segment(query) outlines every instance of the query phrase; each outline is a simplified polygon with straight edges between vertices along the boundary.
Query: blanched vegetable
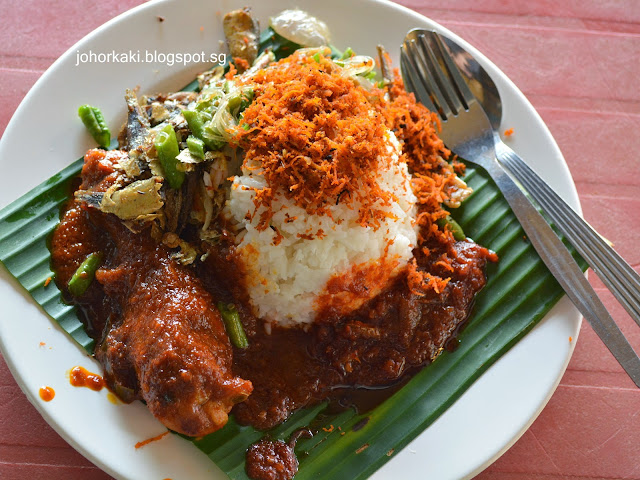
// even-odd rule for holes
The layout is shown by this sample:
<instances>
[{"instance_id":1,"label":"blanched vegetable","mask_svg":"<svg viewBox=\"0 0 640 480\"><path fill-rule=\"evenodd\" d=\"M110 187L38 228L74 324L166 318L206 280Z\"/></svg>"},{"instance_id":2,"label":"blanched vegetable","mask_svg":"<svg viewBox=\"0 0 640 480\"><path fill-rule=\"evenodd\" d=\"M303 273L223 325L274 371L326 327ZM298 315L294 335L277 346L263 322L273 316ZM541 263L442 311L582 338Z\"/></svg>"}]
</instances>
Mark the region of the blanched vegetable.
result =
<instances>
[{"instance_id":1,"label":"blanched vegetable","mask_svg":"<svg viewBox=\"0 0 640 480\"><path fill-rule=\"evenodd\" d=\"M226 143L233 139L234 135L233 129L237 127L242 113L252 101L254 96L253 88L245 86L237 87L230 81L228 84L228 92L222 97L213 117L209 123L205 125L203 136L215 142Z\"/></svg>"},{"instance_id":2,"label":"blanched vegetable","mask_svg":"<svg viewBox=\"0 0 640 480\"><path fill-rule=\"evenodd\" d=\"M219 150L224 146L224 142L211 137L211 135L205 132L206 117L209 116L209 120L212 116L206 112L202 112L197 110L184 110L182 113L194 137L200 139L210 150Z\"/></svg>"}]
</instances>

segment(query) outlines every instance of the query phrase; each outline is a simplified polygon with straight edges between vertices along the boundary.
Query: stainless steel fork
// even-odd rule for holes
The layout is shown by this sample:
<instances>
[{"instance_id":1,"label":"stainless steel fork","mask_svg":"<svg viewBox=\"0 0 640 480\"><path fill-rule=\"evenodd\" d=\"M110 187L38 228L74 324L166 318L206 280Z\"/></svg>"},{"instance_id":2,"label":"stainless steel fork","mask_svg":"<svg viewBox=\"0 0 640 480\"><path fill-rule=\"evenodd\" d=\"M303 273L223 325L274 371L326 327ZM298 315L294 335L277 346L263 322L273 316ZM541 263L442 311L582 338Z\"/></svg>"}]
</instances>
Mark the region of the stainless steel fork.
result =
<instances>
[{"instance_id":1,"label":"stainless steel fork","mask_svg":"<svg viewBox=\"0 0 640 480\"><path fill-rule=\"evenodd\" d=\"M542 216L502 167L496 157L493 129L483 109L469 89L454 63L447 53L438 34L434 32L426 32L422 35L407 37L401 48L401 68L407 89L414 92L418 100L431 110L439 114L442 125L440 136L448 147L460 157L485 169L503 194L538 254L574 304L635 383L640 388L640 360L597 296L569 251Z\"/></svg>"},{"instance_id":2,"label":"stainless steel fork","mask_svg":"<svg viewBox=\"0 0 640 480\"><path fill-rule=\"evenodd\" d=\"M537 202L555 225L576 249L629 314L634 321L640 326L640 275L586 222L547 184L510 148L504 142L496 140L496 149L499 162L509 170Z\"/></svg>"}]
</instances>

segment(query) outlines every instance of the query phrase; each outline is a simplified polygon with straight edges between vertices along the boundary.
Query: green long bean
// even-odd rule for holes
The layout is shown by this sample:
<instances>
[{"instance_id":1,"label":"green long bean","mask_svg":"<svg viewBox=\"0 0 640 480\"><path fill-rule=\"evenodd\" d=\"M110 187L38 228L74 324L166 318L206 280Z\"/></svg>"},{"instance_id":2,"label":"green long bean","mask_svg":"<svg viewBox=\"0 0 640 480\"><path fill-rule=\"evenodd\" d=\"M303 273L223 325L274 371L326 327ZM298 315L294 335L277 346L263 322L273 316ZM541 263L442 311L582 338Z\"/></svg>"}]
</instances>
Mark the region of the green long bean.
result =
<instances>
[{"instance_id":1,"label":"green long bean","mask_svg":"<svg viewBox=\"0 0 640 480\"><path fill-rule=\"evenodd\" d=\"M204 142L200 139L190 135L187 139L187 145L189 150L192 155L200 159L205 159L205 153L204 149L205 147Z\"/></svg>"},{"instance_id":2,"label":"green long bean","mask_svg":"<svg viewBox=\"0 0 640 480\"><path fill-rule=\"evenodd\" d=\"M200 112L193 110L184 110L182 113L194 137L195 137L201 140L206 144L206 140L204 134L204 125L205 121L202 114Z\"/></svg>"},{"instance_id":3,"label":"green long bean","mask_svg":"<svg viewBox=\"0 0 640 480\"><path fill-rule=\"evenodd\" d=\"M179 147L175 131L171 124L167 124L163 129L158 132L154 142L158 158L163 168L165 178L168 182L170 187L174 189L180 189L185 177L185 172L177 169L178 161L176 158L179 153Z\"/></svg>"},{"instance_id":4,"label":"green long bean","mask_svg":"<svg viewBox=\"0 0 640 480\"><path fill-rule=\"evenodd\" d=\"M226 304L219 301L217 305L226 327L226 330L232 344L239 348L243 349L248 347L248 341L236 307L232 304Z\"/></svg>"},{"instance_id":5,"label":"green long bean","mask_svg":"<svg viewBox=\"0 0 640 480\"><path fill-rule=\"evenodd\" d=\"M97 143L105 149L109 147L111 140L111 133L99 108L84 104L78 108L78 114L83 123Z\"/></svg>"},{"instance_id":6,"label":"green long bean","mask_svg":"<svg viewBox=\"0 0 640 480\"><path fill-rule=\"evenodd\" d=\"M82 262L69 281L68 285L68 289L71 294L78 297L85 293L94 278L96 272L102 262L102 254L95 252L97 253L92 253Z\"/></svg>"},{"instance_id":7,"label":"green long bean","mask_svg":"<svg viewBox=\"0 0 640 480\"><path fill-rule=\"evenodd\" d=\"M205 133L205 125L206 121L205 117L201 112L193 110L184 110L182 113L189 127L193 136L204 142L208 149L213 150L219 150L225 145L208 137Z\"/></svg>"}]
</instances>

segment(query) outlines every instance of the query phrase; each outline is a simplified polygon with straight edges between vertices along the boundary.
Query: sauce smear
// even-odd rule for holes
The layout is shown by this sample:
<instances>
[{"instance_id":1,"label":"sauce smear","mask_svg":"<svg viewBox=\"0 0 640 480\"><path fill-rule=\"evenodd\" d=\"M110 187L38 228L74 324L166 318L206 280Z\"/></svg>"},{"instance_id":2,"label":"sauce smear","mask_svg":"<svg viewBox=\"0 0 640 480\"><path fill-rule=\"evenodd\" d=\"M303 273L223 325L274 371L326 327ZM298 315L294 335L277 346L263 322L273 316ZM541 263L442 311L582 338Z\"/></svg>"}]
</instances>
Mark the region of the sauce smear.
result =
<instances>
[{"instance_id":1,"label":"sauce smear","mask_svg":"<svg viewBox=\"0 0 640 480\"><path fill-rule=\"evenodd\" d=\"M74 366L70 372L70 383L75 387L86 387L92 389L90 390L99 391L106 386L103 376L90 372L83 367L79 366Z\"/></svg>"},{"instance_id":2,"label":"sauce smear","mask_svg":"<svg viewBox=\"0 0 640 480\"><path fill-rule=\"evenodd\" d=\"M136 443L135 448L138 449L147 445L155 441L159 440L165 436L170 432L168 430L163 433L154 437L152 437L143 441Z\"/></svg>"},{"instance_id":3,"label":"sauce smear","mask_svg":"<svg viewBox=\"0 0 640 480\"><path fill-rule=\"evenodd\" d=\"M39 395L42 400L46 402L52 401L55 396L55 392L54 389L48 386L44 386L39 389Z\"/></svg>"}]
</instances>

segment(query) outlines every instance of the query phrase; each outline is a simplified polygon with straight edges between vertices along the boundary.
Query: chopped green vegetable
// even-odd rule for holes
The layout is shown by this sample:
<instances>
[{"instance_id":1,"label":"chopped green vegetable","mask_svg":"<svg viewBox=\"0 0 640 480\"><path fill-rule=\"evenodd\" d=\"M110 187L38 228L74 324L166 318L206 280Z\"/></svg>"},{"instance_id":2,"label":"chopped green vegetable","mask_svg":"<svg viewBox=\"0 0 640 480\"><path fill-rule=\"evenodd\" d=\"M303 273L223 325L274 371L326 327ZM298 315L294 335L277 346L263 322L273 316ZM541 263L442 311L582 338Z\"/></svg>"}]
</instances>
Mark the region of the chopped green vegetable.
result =
<instances>
[{"instance_id":1,"label":"chopped green vegetable","mask_svg":"<svg viewBox=\"0 0 640 480\"><path fill-rule=\"evenodd\" d=\"M374 70L363 75L366 78L372 81L375 80L376 76L376 72Z\"/></svg>"},{"instance_id":2,"label":"chopped green vegetable","mask_svg":"<svg viewBox=\"0 0 640 480\"><path fill-rule=\"evenodd\" d=\"M226 327L227 332L231 341L236 347L244 349L248 347L248 341L241 322L240 319L239 314L234 304L226 304L222 302L218 302L217 306L220 312Z\"/></svg>"},{"instance_id":3,"label":"chopped green vegetable","mask_svg":"<svg viewBox=\"0 0 640 480\"><path fill-rule=\"evenodd\" d=\"M203 140L204 119L200 112L191 110L184 110L182 113L193 135L197 138Z\"/></svg>"},{"instance_id":4,"label":"chopped green vegetable","mask_svg":"<svg viewBox=\"0 0 640 480\"><path fill-rule=\"evenodd\" d=\"M100 147L107 148L109 147L111 140L111 133L99 108L84 104L78 108L78 114L83 123Z\"/></svg>"},{"instance_id":5,"label":"chopped green vegetable","mask_svg":"<svg viewBox=\"0 0 640 480\"><path fill-rule=\"evenodd\" d=\"M317 53L313 55L313 58L316 63L320 63L321 59L321 57L320 53Z\"/></svg>"},{"instance_id":6,"label":"chopped green vegetable","mask_svg":"<svg viewBox=\"0 0 640 480\"><path fill-rule=\"evenodd\" d=\"M80 265L71 278L68 284L68 289L71 294L77 297L85 293L94 278L96 270L97 270L102 262L102 255L99 253L91 253Z\"/></svg>"},{"instance_id":7,"label":"chopped green vegetable","mask_svg":"<svg viewBox=\"0 0 640 480\"><path fill-rule=\"evenodd\" d=\"M228 97L227 108L231 115L237 118L252 102L254 97L254 93L252 88L245 88L237 90L235 95L231 95Z\"/></svg>"},{"instance_id":8,"label":"chopped green vegetable","mask_svg":"<svg viewBox=\"0 0 640 480\"><path fill-rule=\"evenodd\" d=\"M205 130L205 118L202 112L190 110L184 110L182 113L194 137L202 140L207 147L212 150L219 150L224 144L221 143L207 137Z\"/></svg>"},{"instance_id":9,"label":"chopped green vegetable","mask_svg":"<svg viewBox=\"0 0 640 480\"><path fill-rule=\"evenodd\" d=\"M455 240L461 241L466 239L466 236L462 228L451 216L447 216L438 220L436 222L439 227L444 228L448 225L452 233Z\"/></svg>"},{"instance_id":10,"label":"chopped green vegetable","mask_svg":"<svg viewBox=\"0 0 640 480\"><path fill-rule=\"evenodd\" d=\"M232 87L231 90L222 97L212 118L209 122L205 124L203 133L205 144L207 140L218 143L221 147L231 141L235 135L235 130L242 118L242 113L251 103L254 97L254 93L252 87L242 86L237 87Z\"/></svg>"},{"instance_id":11,"label":"chopped green vegetable","mask_svg":"<svg viewBox=\"0 0 640 480\"><path fill-rule=\"evenodd\" d=\"M202 93L194 108L194 110L201 113L208 120L210 119L218 105L220 100L225 92L223 87L209 85Z\"/></svg>"},{"instance_id":12,"label":"chopped green vegetable","mask_svg":"<svg viewBox=\"0 0 640 480\"><path fill-rule=\"evenodd\" d=\"M347 48L343 53L340 58L341 59L347 59L355 55L355 52L350 48L352 47L347 47Z\"/></svg>"},{"instance_id":13,"label":"chopped green vegetable","mask_svg":"<svg viewBox=\"0 0 640 480\"><path fill-rule=\"evenodd\" d=\"M205 159L205 154L204 150L205 146L204 142L200 139L190 135L187 139L187 145L191 154L196 157L200 159Z\"/></svg>"},{"instance_id":14,"label":"chopped green vegetable","mask_svg":"<svg viewBox=\"0 0 640 480\"><path fill-rule=\"evenodd\" d=\"M177 169L178 162L176 159L179 153L179 148L174 128L171 124L167 124L156 136L155 141L155 146L158 158L164 170L164 177L168 182L170 187L174 189L180 189L185 177L185 172Z\"/></svg>"}]
</instances>

